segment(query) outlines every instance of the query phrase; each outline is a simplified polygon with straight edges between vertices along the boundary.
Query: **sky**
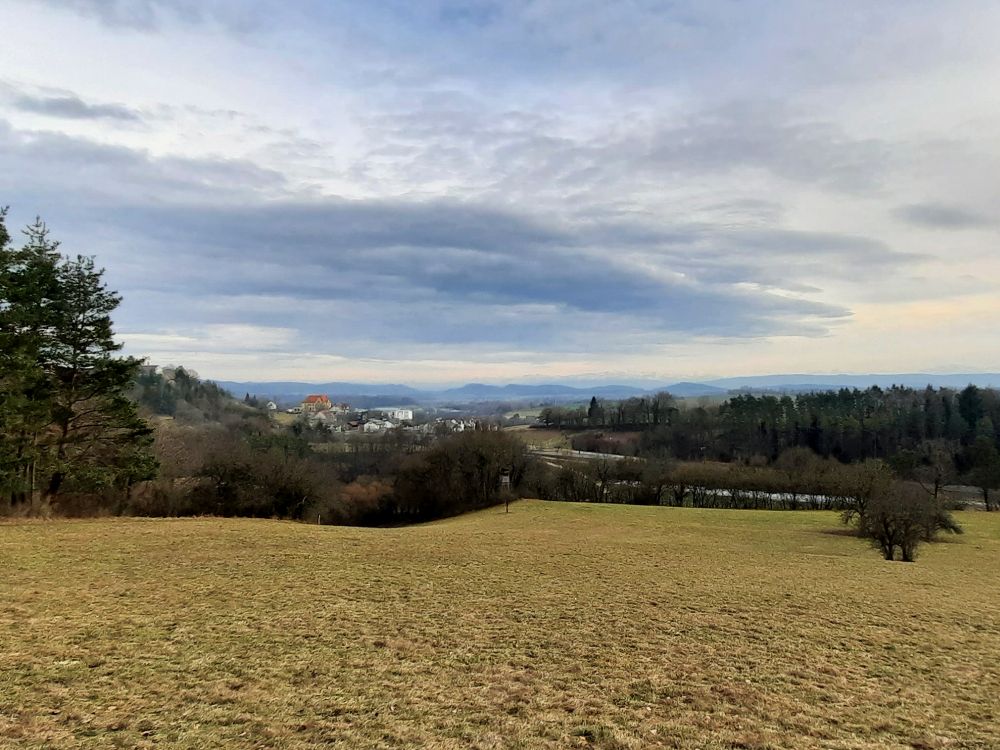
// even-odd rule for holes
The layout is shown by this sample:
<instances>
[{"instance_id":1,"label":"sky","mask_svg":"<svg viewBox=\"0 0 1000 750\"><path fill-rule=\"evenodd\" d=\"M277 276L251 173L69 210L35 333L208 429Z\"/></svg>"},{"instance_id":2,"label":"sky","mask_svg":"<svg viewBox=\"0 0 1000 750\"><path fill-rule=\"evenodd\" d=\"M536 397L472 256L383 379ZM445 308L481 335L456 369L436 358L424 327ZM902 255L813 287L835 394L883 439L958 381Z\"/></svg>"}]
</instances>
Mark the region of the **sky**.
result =
<instances>
[{"instance_id":1,"label":"sky","mask_svg":"<svg viewBox=\"0 0 1000 750\"><path fill-rule=\"evenodd\" d=\"M412 383L672 380L785 372L1000 372L1000 3L982 0L617 0L0 0L0 200L15 227L41 215L67 254L94 255L124 300L114 319L125 352L159 364L183 364L218 379L398 382Z\"/></svg>"}]
</instances>

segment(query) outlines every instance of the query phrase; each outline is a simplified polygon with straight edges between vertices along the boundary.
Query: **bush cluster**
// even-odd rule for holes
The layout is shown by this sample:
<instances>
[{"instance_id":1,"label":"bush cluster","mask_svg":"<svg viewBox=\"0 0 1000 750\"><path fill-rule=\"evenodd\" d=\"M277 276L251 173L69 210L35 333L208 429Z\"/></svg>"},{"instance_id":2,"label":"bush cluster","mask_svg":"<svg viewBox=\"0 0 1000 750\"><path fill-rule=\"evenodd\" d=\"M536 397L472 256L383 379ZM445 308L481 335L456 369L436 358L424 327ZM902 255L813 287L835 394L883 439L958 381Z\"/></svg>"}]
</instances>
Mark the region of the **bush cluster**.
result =
<instances>
[{"instance_id":1,"label":"bush cluster","mask_svg":"<svg viewBox=\"0 0 1000 750\"><path fill-rule=\"evenodd\" d=\"M304 437L269 432L251 418L236 423L195 426L175 426L159 431L156 446L163 468L161 478L137 488L119 512L138 515L207 515L281 518L326 524L381 525L430 520L504 502L502 477L508 477L512 490L522 485L529 459L520 440L499 431L478 431L456 434L427 447L416 446L391 435L363 439L350 450L317 454ZM357 474L359 467L372 473Z\"/></svg>"}]
</instances>

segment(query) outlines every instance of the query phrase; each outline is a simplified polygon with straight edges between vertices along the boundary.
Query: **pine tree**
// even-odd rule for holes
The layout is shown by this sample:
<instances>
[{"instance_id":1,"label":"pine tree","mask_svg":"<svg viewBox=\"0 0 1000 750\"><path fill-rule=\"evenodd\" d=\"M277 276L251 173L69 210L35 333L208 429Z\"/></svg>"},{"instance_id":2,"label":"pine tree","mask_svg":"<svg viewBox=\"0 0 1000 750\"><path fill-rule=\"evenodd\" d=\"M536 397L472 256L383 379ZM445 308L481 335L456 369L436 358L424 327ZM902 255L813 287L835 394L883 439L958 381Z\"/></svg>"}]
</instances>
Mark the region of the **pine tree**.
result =
<instances>
[{"instance_id":1,"label":"pine tree","mask_svg":"<svg viewBox=\"0 0 1000 750\"><path fill-rule=\"evenodd\" d=\"M47 242L43 225L38 221L26 230L28 241L22 248L14 248L4 222L7 211L0 212L0 487L9 502L23 503L32 498L42 454L40 442L51 419L51 384L44 369L45 345L55 327L55 298L58 293L58 252L52 243Z\"/></svg>"},{"instance_id":2,"label":"pine tree","mask_svg":"<svg viewBox=\"0 0 1000 750\"><path fill-rule=\"evenodd\" d=\"M598 426L602 416L602 410L596 396L592 396L588 409L587 415L588 419L588 424L591 426Z\"/></svg>"},{"instance_id":3,"label":"pine tree","mask_svg":"<svg viewBox=\"0 0 1000 750\"><path fill-rule=\"evenodd\" d=\"M2 474L0 480L9 502L50 501L63 491L91 492L112 489L127 490L135 481L153 476L156 466L150 452L151 432L127 394L141 363L134 358L115 356L120 347L114 340L111 314L121 302L117 294L107 289L92 259L80 255L73 259L62 257L43 223L38 221L25 231L27 240L21 249L13 249L5 228L0 236L0 380Z\"/></svg>"}]
</instances>

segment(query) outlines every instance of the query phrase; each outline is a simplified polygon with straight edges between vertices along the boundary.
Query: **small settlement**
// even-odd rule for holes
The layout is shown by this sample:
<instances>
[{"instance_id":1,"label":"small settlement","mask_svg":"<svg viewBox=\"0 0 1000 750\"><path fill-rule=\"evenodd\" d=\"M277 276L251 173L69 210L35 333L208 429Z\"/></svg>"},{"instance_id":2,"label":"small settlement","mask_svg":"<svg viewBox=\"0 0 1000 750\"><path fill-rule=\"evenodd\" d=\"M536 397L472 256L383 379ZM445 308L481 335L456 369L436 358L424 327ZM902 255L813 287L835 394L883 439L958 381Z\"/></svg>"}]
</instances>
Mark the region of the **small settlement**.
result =
<instances>
[{"instance_id":1,"label":"small settlement","mask_svg":"<svg viewBox=\"0 0 1000 750\"><path fill-rule=\"evenodd\" d=\"M354 409L348 403L333 403L327 394L310 394L297 406L287 409L287 413L303 415L310 426L324 428L332 432L380 433L395 429L431 434L446 432L461 432L478 428L476 420L439 418L418 424L414 423L414 410L407 408L390 408L378 410Z\"/></svg>"}]
</instances>

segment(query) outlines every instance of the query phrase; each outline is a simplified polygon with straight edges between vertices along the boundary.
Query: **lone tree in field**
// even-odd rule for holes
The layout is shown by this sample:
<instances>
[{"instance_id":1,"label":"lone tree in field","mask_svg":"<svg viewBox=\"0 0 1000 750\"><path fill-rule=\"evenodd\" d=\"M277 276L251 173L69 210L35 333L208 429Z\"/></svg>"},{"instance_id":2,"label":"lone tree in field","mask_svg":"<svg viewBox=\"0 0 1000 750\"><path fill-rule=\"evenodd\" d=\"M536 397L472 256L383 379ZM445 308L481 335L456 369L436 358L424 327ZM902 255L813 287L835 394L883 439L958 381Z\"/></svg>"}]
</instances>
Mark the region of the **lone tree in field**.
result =
<instances>
[{"instance_id":1,"label":"lone tree in field","mask_svg":"<svg viewBox=\"0 0 1000 750\"><path fill-rule=\"evenodd\" d=\"M111 314L120 304L120 297L106 287L91 257L64 257L40 220L25 230L26 241L16 249L5 226L6 211L0 212L0 493L0 500L10 505L47 504L63 492L126 491L134 482L154 476L157 467L151 453L151 431L126 394L138 372L139 360L114 355L121 347L114 341Z\"/></svg>"},{"instance_id":2,"label":"lone tree in field","mask_svg":"<svg viewBox=\"0 0 1000 750\"><path fill-rule=\"evenodd\" d=\"M871 496L862 513L856 515L858 531L861 535L870 539L888 561L894 560L898 548L901 561L910 562L915 560L917 548L922 541L932 541L940 530L961 534L962 529L940 502L920 486L902 482L897 482Z\"/></svg>"}]
</instances>

